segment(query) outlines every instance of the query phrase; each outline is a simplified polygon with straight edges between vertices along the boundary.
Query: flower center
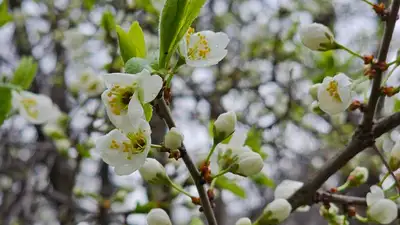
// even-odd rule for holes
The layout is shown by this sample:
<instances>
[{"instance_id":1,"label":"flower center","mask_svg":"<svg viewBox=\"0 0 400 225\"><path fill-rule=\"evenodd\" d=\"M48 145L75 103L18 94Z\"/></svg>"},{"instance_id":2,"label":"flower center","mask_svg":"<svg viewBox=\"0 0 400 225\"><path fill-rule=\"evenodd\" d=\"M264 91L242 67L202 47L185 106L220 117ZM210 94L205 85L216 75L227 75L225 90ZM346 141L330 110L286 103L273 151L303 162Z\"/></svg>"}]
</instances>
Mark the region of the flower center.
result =
<instances>
[{"instance_id":1,"label":"flower center","mask_svg":"<svg viewBox=\"0 0 400 225\"><path fill-rule=\"evenodd\" d=\"M32 117L33 118L37 119L38 117L39 112L37 108L37 101L33 98L25 98L21 100L21 103L23 106L28 115Z\"/></svg>"},{"instance_id":2,"label":"flower center","mask_svg":"<svg viewBox=\"0 0 400 225\"><path fill-rule=\"evenodd\" d=\"M330 96L337 101L341 102L341 99L338 92L338 82L334 80L332 80L328 85L327 89L326 89Z\"/></svg>"},{"instance_id":3,"label":"flower center","mask_svg":"<svg viewBox=\"0 0 400 225\"><path fill-rule=\"evenodd\" d=\"M131 86L127 86L113 85L113 86L110 90L107 95L108 96L108 100L112 113L116 115L119 115L127 109L129 104L130 100L135 92L135 90L136 84L135 84Z\"/></svg>"},{"instance_id":4,"label":"flower center","mask_svg":"<svg viewBox=\"0 0 400 225\"><path fill-rule=\"evenodd\" d=\"M194 32L194 28L189 28L189 29L186 35L186 40L187 46L188 46L193 46L188 48L188 55L189 59L194 60L198 60L205 59L209 54L211 50L209 46L209 44L205 36L200 34L199 32L197 35L197 40L191 45L190 40Z\"/></svg>"},{"instance_id":5,"label":"flower center","mask_svg":"<svg viewBox=\"0 0 400 225\"><path fill-rule=\"evenodd\" d=\"M127 153L126 157L129 161L130 160L132 159L133 155L141 153L146 149L147 140L146 139L143 131L139 130L138 132L134 133L128 133L127 136L129 140L130 141L125 141L121 142L117 140L113 139L111 140L110 149L119 151L125 153Z\"/></svg>"}]
</instances>

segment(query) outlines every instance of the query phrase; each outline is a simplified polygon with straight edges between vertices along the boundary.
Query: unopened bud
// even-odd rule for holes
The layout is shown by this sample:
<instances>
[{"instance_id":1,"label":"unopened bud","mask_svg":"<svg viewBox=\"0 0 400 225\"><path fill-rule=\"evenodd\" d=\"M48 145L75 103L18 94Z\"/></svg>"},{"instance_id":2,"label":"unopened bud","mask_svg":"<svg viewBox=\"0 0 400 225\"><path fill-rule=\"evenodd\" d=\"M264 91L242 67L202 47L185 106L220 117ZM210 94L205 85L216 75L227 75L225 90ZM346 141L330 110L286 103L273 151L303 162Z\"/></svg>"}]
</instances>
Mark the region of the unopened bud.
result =
<instances>
[{"instance_id":1,"label":"unopened bud","mask_svg":"<svg viewBox=\"0 0 400 225\"><path fill-rule=\"evenodd\" d=\"M356 167L349 175L347 179L348 185L349 183L349 187L355 187L360 185L366 182L368 178L368 169L364 167Z\"/></svg>"},{"instance_id":2,"label":"unopened bud","mask_svg":"<svg viewBox=\"0 0 400 225\"><path fill-rule=\"evenodd\" d=\"M250 219L246 217L242 217L244 218L240 218L235 224L236 225L251 225L252 223Z\"/></svg>"},{"instance_id":3,"label":"unopened bud","mask_svg":"<svg viewBox=\"0 0 400 225\"><path fill-rule=\"evenodd\" d=\"M232 111L221 114L214 123L214 139L216 143L220 143L221 142L231 135L235 130L237 118L235 112Z\"/></svg>"},{"instance_id":4,"label":"unopened bud","mask_svg":"<svg viewBox=\"0 0 400 225\"><path fill-rule=\"evenodd\" d=\"M143 58L133 57L126 62L125 67L125 72L131 74L135 74L139 73L144 69L150 70L149 62Z\"/></svg>"},{"instance_id":5,"label":"unopened bud","mask_svg":"<svg viewBox=\"0 0 400 225\"><path fill-rule=\"evenodd\" d=\"M172 225L172 223L167 213L163 210L159 208L155 208L157 209L153 209L148 213L147 217L147 221L148 225Z\"/></svg>"},{"instance_id":6,"label":"unopened bud","mask_svg":"<svg viewBox=\"0 0 400 225\"><path fill-rule=\"evenodd\" d=\"M389 165L391 170L393 171L399 169L400 163L400 140L396 142L392 149L390 154Z\"/></svg>"},{"instance_id":7,"label":"unopened bud","mask_svg":"<svg viewBox=\"0 0 400 225\"><path fill-rule=\"evenodd\" d=\"M147 158L144 164L139 170L140 173L143 179L148 182L154 184L165 184L169 182L169 179L167 175L164 167L156 160L152 158Z\"/></svg>"},{"instance_id":8,"label":"unopened bud","mask_svg":"<svg viewBox=\"0 0 400 225\"><path fill-rule=\"evenodd\" d=\"M334 36L333 34L328 27L318 23L314 23L305 26L300 29L300 37L303 44L310 49L316 51L325 51L333 49L337 49L337 45L335 42Z\"/></svg>"},{"instance_id":9,"label":"unopened bud","mask_svg":"<svg viewBox=\"0 0 400 225\"><path fill-rule=\"evenodd\" d=\"M276 199L267 205L264 211L262 218L261 217L262 224L278 224L285 220L290 214L291 213L292 207L288 201L284 199Z\"/></svg>"},{"instance_id":10,"label":"unopened bud","mask_svg":"<svg viewBox=\"0 0 400 225\"><path fill-rule=\"evenodd\" d=\"M173 127L167 132L167 133L164 138L164 146L169 149L174 150L180 148L182 144L183 139L183 135L182 134L177 128Z\"/></svg>"},{"instance_id":11,"label":"unopened bud","mask_svg":"<svg viewBox=\"0 0 400 225\"><path fill-rule=\"evenodd\" d=\"M259 154L252 151L243 151L245 152L239 154L237 163L238 167L231 170L231 172L237 174L245 176L249 176L254 175L258 173L263 169L264 163L262 158Z\"/></svg>"}]
</instances>

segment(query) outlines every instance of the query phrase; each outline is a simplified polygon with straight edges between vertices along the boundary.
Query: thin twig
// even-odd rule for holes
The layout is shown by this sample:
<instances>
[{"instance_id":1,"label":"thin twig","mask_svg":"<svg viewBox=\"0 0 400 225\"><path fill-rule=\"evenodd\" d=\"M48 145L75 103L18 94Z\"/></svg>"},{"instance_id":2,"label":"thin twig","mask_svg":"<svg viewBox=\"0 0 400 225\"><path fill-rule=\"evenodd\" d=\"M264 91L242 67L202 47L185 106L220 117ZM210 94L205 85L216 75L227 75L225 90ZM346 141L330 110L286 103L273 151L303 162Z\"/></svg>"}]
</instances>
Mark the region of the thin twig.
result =
<instances>
[{"instance_id":1,"label":"thin twig","mask_svg":"<svg viewBox=\"0 0 400 225\"><path fill-rule=\"evenodd\" d=\"M181 156L192 177L195 182L196 187L198 191L202 206L209 225L217 225L217 222L207 194L203 186L201 175L190 157L187 153L185 146L180 147ZM176 127L175 123L172 117L170 110L162 96L155 100L156 111L160 117L164 119L166 123L169 128Z\"/></svg>"},{"instance_id":2,"label":"thin twig","mask_svg":"<svg viewBox=\"0 0 400 225\"><path fill-rule=\"evenodd\" d=\"M387 161L382 153L377 147L374 143L374 145L372 147L374 151L378 154L381 160L385 166L388 171L395 181L398 189L400 192L400 183L393 172L390 168L390 167Z\"/></svg>"}]
</instances>

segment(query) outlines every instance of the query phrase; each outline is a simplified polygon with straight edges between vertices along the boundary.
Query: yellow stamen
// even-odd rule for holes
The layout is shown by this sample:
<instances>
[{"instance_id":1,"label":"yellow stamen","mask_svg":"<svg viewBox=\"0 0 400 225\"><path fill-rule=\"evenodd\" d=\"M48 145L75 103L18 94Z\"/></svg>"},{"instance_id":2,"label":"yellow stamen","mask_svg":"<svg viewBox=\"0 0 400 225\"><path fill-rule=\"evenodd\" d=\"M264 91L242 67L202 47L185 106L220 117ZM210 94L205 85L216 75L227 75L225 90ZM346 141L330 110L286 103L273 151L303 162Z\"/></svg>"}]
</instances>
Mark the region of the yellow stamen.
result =
<instances>
[{"instance_id":1,"label":"yellow stamen","mask_svg":"<svg viewBox=\"0 0 400 225\"><path fill-rule=\"evenodd\" d=\"M341 102L341 100L340 96L338 92L338 82L334 80L332 80L328 85L327 89L326 89L331 97L334 97L332 98L338 101Z\"/></svg>"}]
</instances>

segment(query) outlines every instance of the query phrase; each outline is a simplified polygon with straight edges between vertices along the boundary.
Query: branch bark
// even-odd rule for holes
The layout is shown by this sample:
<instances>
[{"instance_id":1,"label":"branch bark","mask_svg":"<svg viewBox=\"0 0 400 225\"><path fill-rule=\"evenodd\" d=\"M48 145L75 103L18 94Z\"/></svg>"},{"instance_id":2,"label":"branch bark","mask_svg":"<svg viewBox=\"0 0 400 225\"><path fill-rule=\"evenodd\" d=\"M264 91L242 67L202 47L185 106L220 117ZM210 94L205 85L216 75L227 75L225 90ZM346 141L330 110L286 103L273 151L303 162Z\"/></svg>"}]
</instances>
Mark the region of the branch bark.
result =
<instances>
[{"instance_id":1,"label":"branch bark","mask_svg":"<svg viewBox=\"0 0 400 225\"><path fill-rule=\"evenodd\" d=\"M180 149L181 156L192 177L194 181L200 197L202 206L209 225L217 225L217 222L207 194L203 186L201 175L190 157L187 152L184 144ZM175 123L172 117L170 110L162 96L155 100L156 111L159 116L163 118L169 128L176 127Z\"/></svg>"}]
</instances>

